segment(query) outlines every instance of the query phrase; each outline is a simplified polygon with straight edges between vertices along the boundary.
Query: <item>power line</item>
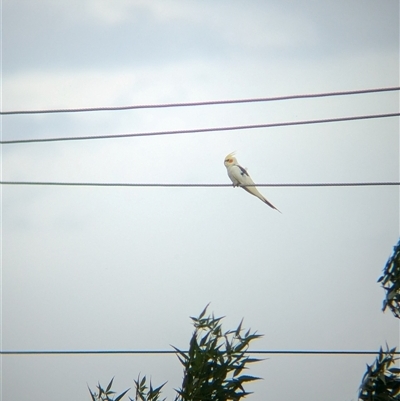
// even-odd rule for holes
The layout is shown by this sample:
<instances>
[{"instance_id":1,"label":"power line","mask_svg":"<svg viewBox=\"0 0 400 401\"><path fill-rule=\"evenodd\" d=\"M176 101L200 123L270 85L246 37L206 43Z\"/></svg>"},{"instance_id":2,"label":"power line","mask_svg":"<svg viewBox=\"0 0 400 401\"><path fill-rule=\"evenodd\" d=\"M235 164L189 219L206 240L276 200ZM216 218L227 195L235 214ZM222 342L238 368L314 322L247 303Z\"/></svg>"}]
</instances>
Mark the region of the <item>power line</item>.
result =
<instances>
[{"instance_id":1,"label":"power line","mask_svg":"<svg viewBox=\"0 0 400 401\"><path fill-rule=\"evenodd\" d=\"M400 116L400 113L388 113L386 114L368 115L354 116L334 118L311 120L295 121L261 124L223 127L202 128L182 130L161 131L151 132L134 133L120 134L100 135L90 136L68 137L39 138L10 140L0 141L0 144L5 145L12 144L33 143L50 142L83 140L106 139L126 138L130 137L151 136L198 133L228 131L249 129L268 128L288 126L305 125L339 122L372 119L395 117Z\"/></svg>"},{"instance_id":2,"label":"power line","mask_svg":"<svg viewBox=\"0 0 400 401\"><path fill-rule=\"evenodd\" d=\"M0 115L42 114L57 113L97 112L98 111L116 111L136 109L164 108L181 107L205 106L212 105L235 104L244 103L267 102L299 99L329 97L362 94L394 91L398 91L400 87L389 87L387 88L380 88L360 90L307 94L281 96L277 97L255 98L228 100L207 101L199 102L187 102L175 103L155 104L133 105L126 106L106 107L81 108L61 109L26 110L6 111L0 112Z\"/></svg>"},{"instance_id":3,"label":"power line","mask_svg":"<svg viewBox=\"0 0 400 401\"><path fill-rule=\"evenodd\" d=\"M0 351L0 355L102 355L106 354L110 355L139 354L147 355L150 354L177 354L177 351L173 350L49 350L35 351L31 350L21 351L14 351ZM251 354L270 354L293 355L378 355L381 351L359 350L247 350L246 353ZM397 356L400 352L394 352ZM188 353L188 351L181 351L184 353ZM381 352L385 353L387 352L383 351Z\"/></svg>"},{"instance_id":4,"label":"power line","mask_svg":"<svg viewBox=\"0 0 400 401\"><path fill-rule=\"evenodd\" d=\"M46 181L0 181L0 185L31 186L65 186L88 187L173 187L205 188L214 187L232 187L232 184L223 183L129 183L83 182L68 182ZM378 186L399 186L400 182L392 181L388 181L384 182L350 182L328 183L282 183L254 184L254 186L261 187L345 187Z\"/></svg>"}]
</instances>

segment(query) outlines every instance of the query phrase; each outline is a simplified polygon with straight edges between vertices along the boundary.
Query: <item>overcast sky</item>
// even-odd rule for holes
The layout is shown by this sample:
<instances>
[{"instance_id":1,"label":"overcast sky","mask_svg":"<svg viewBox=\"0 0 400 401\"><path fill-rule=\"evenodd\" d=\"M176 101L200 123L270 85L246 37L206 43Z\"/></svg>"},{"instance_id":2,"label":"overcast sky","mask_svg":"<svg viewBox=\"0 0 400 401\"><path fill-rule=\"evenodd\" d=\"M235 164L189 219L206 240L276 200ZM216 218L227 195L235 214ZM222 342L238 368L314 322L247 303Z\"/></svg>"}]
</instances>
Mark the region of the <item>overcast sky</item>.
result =
<instances>
[{"instance_id":1,"label":"overcast sky","mask_svg":"<svg viewBox=\"0 0 400 401\"><path fill-rule=\"evenodd\" d=\"M381 310L384 293L377 281L399 235L399 189L394 187L259 188L262 193L282 211L282 215L239 188L58 187L5 185L1 186L2 350L70 350L171 349L170 344L186 350L193 329L189 317L197 314L211 301L209 310L225 317L224 329L236 328L243 316L245 326L265 335L252 349L285 350L378 350L380 346L399 344L398 320ZM116 106L266 97L399 86L399 2L392 0L260 1L106 0L2 0L2 111L16 110ZM371 120L262 129L115 139L1 145L2 181L169 183L230 183L223 162L227 154L236 150L239 163L246 167L256 183L309 183L399 181L399 121L397 117ZM105 112L2 116L2 140L116 134L230 126L399 112L399 92L261 103ZM116 392L132 386L138 374L151 376L156 385L168 380L164 394L172 401L175 388L181 385L182 370L176 356L2 356L2 401L37 399L45 401L90 400L87 385L106 384L114 375ZM255 392L248 400L355 401L366 363L373 363L374 356L272 356L249 371L265 379L248 387Z\"/></svg>"}]
</instances>

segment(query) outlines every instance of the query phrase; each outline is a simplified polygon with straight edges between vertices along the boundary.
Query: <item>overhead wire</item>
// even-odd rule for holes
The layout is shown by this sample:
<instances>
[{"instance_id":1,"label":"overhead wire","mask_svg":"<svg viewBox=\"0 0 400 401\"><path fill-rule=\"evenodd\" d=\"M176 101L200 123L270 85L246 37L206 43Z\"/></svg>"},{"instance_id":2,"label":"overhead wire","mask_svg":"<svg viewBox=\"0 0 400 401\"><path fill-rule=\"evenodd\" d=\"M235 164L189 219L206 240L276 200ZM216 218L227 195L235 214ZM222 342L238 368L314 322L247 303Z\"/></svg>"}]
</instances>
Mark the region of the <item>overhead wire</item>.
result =
<instances>
[{"instance_id":1,"label":"overhead wire","mask_svg":"<svg viewBox=\"0 0 400 401\"><path fill-rule=\"evenodd\" d=\"M284 122L235 126L217 127L163 131L134 133L116 134L103 135L64 137L40 138L5 140L0 141L1 145L32 143L54 142L84 140L111 139L134 137L157 136L163 135L184 134L229 131L251 129L268 128L288 126L306 125L328 123L349 121L384 118L396 117L400 116L399 112L394 113L353 116L344 117L321 119Z\"/></svg>"},{"instance_id":2,"label":"overhead wire","mask_svg":"<svg viewBox=\"0 0 400 401\"><path fill-rule=\"evenodd\" d=\"M179 187L199 188L220 187L232 187L232 184L222 183L139 183L95 182L71 182L49 181L0 181L0 185L29 186L60 186L91 187L170 187L174 188ZM245 185L249 187L255 186L260 187L355 187L378 186L399 186L400 182L394 181L387 181L383 182L355 182L309 183L265 183L249 185Z\"/></svg>"},{"instance_id":3,"label":"overhead wire","mask_svg":"<svg viewBox=\"0 0 400 401\"><path fill-rule=\"evenodd\" d=\"M116 355L133 354L178 354L177 350L36 350L22 350L20 351L14 350L8 351L0 351L0 355L97 355L112 354ZM389 352L382 351L359 350L247 350L246 353L251 354L279 354L286 355L284 354L295 355L379 355L380 352L384 354ZM394 354L398 355L400 352L395 351ZM184 353L188 353L188 351L180 351Z\"/></svg>"},{"instance_id":4,"label":"overhead wire","mask_svg":"<svg viewBox=\"0 0 400 401\"><path fill-rule=\"evenodd\" d=\"M130 105L126 106L102 107L78 108L27 110L1 111L0 115L11 115L34 114L65 113L95 112L104 111L117 111L137 109L167 108L180 107L189 107L214 105L235 104L246 103L265 102L289 100L326 97L341 96L385 92L396 91L400 90L400 87L388 87L384 88L378 88L359 90L304 94L291 95L272 97L223 100L192 102L169 103L157 104Z\"/></svg>"}]
</instances>

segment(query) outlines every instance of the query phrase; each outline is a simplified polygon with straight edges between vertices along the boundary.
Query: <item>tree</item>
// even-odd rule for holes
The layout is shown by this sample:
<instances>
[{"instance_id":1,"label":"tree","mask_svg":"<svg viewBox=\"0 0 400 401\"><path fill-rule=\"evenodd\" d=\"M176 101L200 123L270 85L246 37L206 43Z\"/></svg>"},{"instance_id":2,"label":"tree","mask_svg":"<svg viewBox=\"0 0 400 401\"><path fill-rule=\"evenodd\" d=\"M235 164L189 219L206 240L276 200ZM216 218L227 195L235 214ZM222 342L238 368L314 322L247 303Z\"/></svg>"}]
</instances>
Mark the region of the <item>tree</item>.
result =
<instances>
[{"instance_id":1,"label":"tree","mask_svg":"<svg viewBox=\"0 0 400 401\"><path fill-rule=\"evenodd\" d=\"M359 392L359 399L363 401L400 401L400 369L392 366L398 358L395 358L396 348L389 349L388 346L386 352L380 348L378 357L372 365L367 365L367 371L365 372ZM382 310L384 311L389 307L396 318L400 318L400 240L399 240L387 262L383 270L383 274L378 280L386 292L386 296L383 302L383 306Z\"/></svg>"},{"instance_id":2,"label":"tree","mask_svg":"<svg viewBox=\"0 0 400 401\"><path fill-rule=\"evenodd\" d=\"M222 317L217 318L213 315L205 317L207 310L208 304L198 317L191 317L195 329L190 341L188 353L175 347L178 357L184 369L183 382L181 388L177 389L176 401L225 401L229 400L238 401L243 397L251 393L243 389L246 383L260 379L260 378L243 374L250 364L261 360L257 358L251 358L246 352L251 342L262 336L255 332L251 333L249 329L243 334L242 321L236 329L223 332L221 323ZM136 392L134 399L128 398L132 401L159 401L163 385L153 388L152 383L147 384L145 376L134 381ZM105 389L99 384L95 393L89 388L92 401L120 401L130 389L116 396L112 390L113 378Z\"/></svg>"},{"instance_id":3,"label":"tree","mask_svg":"<svg viewBox=\"0 0 400 401\"><path fill-rule=\"evenodd\" d=\"M382 286L386 292L386 297L383 303L383 310L384 312L388 306L396 318L400 318L400 239L397 243L391 256L388 260L384 268L382 276L377 281L382 283Z\"/></svg>"},{"instance_id":4,"label":"tree","mask_svg":"<svg viewBox=\"0 0 400 401\"><path fill-rule=\"evenodd\" d=\"M372 365L367 365L367 370L364 375L359 393L359 399L363 401L389 401L400 400L400 369L393 367L391 367L398 358L394 358L396 348L390 349L388 347L386 353L381 348L378 356Z\"/></svg>"}]
</instances>

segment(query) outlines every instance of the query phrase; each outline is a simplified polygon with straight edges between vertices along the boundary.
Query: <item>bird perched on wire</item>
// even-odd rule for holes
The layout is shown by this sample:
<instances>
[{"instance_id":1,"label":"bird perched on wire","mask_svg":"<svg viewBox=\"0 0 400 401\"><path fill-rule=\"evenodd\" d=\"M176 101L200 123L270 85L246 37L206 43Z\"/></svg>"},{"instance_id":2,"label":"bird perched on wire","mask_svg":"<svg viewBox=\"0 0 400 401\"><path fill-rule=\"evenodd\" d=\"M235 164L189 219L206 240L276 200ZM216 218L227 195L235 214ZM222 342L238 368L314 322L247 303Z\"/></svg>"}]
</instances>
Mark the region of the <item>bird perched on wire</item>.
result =
<instances>
[{"instance_id":1,"label":"bird perched on wire","mask_svg":"<svg viewBox=\"0 0 400 401\"><path fill-rule=\"evenodd\" d=\"M276 207L272 204L259 192L255 186L255 184L249 175L246 169L239 165L235 157L234 158L235 151L225 157L224 164L227 169L228 175L232 182L234 187L239 186L251 194L257 197L272 208L280 212Z\"/></svg>"}]
</instances>

